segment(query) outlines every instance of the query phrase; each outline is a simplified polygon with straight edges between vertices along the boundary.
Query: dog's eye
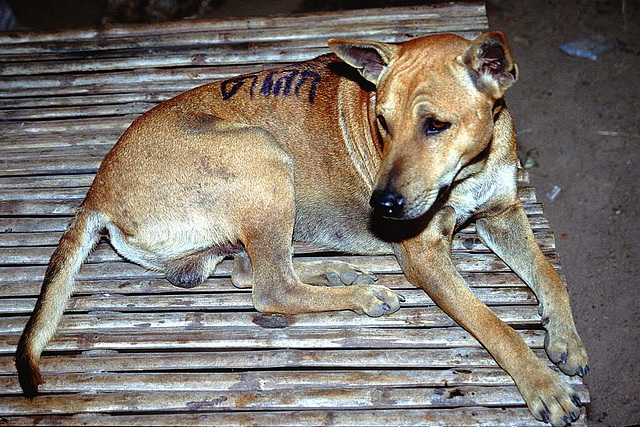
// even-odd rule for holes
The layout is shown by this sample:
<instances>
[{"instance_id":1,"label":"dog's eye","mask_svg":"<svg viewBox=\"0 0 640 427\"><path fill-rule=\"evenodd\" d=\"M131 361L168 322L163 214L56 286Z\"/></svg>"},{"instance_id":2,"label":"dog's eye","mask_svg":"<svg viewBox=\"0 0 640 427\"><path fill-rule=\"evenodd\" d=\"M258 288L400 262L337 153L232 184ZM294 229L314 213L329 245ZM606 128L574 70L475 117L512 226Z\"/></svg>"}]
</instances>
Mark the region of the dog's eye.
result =
<instances>
[{"instance_id":1,"label":"dog's eye","mask_svg":"<svg viewBox=\"0 0 640 427\"><path fill-rule=\"evenodd\" d=\"M428 117L425 121L424 126L424 133L428 136L434 135L439 133L447 129L452 125L448 122L443 122L436 119L432 117Z\"/></svg>"},{"instance_id":2,"label":"dog's eye","mask_svg":"<svg viewBox=\"0 0 640 427\"><path fill-rule=\"evenodd\" d=\"M377 120L381 129L385 132L383 133L388 133L389 131L388 126L385 119L383 115L378 115L377 118Z\"/></svg>"}]
</instances>

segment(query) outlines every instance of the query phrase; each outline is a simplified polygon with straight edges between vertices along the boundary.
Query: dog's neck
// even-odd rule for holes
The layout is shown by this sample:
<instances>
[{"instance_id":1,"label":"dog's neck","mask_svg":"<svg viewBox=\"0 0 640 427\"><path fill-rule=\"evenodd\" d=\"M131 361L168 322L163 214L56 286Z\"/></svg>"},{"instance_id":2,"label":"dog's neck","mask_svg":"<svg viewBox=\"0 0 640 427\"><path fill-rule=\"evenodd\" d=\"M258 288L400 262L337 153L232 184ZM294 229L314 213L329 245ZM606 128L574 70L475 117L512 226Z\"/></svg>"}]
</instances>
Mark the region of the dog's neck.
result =
<instances>
[{"instance_id":1,"label":"dog's neck","mask_svg":"<svg viewBox=\"0 0 640 427\"><path fill-rule=\"evenodd\" d=\"M343 77L339 82L338 97L338 107L339 121L344 143L353 164L365 183L372 189L374 185L381 160L382 150L381 142L375 122L375 92L363 89L357 83Z\"/></svg>"}]
</instances>

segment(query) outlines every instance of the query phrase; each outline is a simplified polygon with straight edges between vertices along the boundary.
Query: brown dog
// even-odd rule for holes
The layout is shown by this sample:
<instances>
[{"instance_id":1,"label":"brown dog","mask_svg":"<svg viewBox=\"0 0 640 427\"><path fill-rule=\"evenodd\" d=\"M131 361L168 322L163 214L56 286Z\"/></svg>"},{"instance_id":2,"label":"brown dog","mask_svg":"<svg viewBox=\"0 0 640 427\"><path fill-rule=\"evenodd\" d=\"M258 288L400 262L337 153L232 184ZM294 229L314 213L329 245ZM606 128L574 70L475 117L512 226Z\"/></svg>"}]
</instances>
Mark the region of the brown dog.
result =
<instances>
[{"instance_id":1,"label":"brown dog","mask_svg":"<svg viewBox=\"0 0 640 427\"><path fill-rule=\"evenodd\" d=\"M399 296L385 287L372 285L369 274L342 263L320 263L304 271L294 271L290 254L292 239L353 253L372 254L395 253L409 281L423 288L444 311L473 334L514 379L535 418L565 425L579 415L580 399L562 379L539 361L516 332L497 318L469 289L451 262L450 245L455 228L475 217L479 236L536 292L547 331L546 349L551 359L568 375L588 373L586 352L574 326L565 286L537 246L516 192L516 144L512 119L501 98L518 74L502 32L492 32L471 41L449 34L415 39L399 45L363 41L329 40L329 45L336 55L326 55L305 63L208 84L164 102L135 121L106 156L86 198L52 256L37 305L19 343L16 362L24 394L34 396L41 381L38 366L39 356L54 334L73 288L74 277L104 229L120 255L145 267L165 272L172 284L188 288L203 282L225 256L234 255L233 283L240 287L250 286L257 311L288 314L348 309L374 316L396 312L400 305ZM352 285L339 287L312 286L337 280Z\"/></svg>"}]
</instances>

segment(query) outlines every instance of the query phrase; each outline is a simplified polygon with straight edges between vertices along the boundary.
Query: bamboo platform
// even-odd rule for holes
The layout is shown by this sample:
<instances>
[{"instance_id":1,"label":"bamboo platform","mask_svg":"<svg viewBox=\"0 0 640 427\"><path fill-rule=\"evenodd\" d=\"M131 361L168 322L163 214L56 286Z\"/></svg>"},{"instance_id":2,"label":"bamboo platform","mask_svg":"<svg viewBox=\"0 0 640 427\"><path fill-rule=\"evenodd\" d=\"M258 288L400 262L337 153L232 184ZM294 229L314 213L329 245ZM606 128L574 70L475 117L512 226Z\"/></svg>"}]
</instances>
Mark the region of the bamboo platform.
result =
<instances>
[{"instance_id":1,"label":"bamboo platform","mask_svg":"<svg viewBox=\"0 0 640 427\"><path fill-rule=\"evenodd\" d=\"M205 285L189 290L173 287L162 277L123 260L103 241L82 268L76 289L58 332L42 358L43 394L31 402L21 397L14 366L16 343L36 300L47 262L72 213L82 200L102 158L133 119L162 100L206 82L325 54L327 37L367 38L392 42L445 30L473 38L488 27L483 4L457 4L231 20L197 21L60 32L0 34L0 424L132 425L544 425L533 419L509 376L500 369L479 343L442 313L424 293L408 284L394 258L345 256L302 245L295 246L296 264L323 258L345 259L376 273L380 281L407 297L399 313L375 319L346 312L292 316L265 316L252 309L250 292L234 288L230 282L230 261L224 261ZM516 327L538 356L549 364L543 349L544 334L533 293L494 255L478 241L473 224L456 235L453 251L456 263L476 294L504 320ZM520 192L540 245L556 267L560 267L551 230L525 174L521 173ZM590 399L580 379L569 379L585 403ZM584 414L575 425L586 424Z\"/></svg>"}]
</instances>

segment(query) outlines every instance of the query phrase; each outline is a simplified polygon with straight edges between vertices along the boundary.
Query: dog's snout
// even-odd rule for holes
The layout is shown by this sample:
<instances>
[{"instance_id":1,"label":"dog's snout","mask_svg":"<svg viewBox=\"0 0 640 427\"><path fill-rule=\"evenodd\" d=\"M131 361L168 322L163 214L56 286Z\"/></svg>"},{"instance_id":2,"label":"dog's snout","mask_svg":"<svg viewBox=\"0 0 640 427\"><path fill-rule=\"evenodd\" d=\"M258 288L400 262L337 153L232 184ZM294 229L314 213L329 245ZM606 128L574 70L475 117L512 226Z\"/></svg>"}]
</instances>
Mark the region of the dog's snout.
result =
<instances>
[{"instance_id":1,"label":"dog's snout","mask_svg":"<svg viewBox=\"0 0 640 427\"><path fill-rule=\"evenodd\" d=\"M405 201L401 194L390 191L383 191L377 190L374 191L370 200L370 206L374 208L375 213L385 217L397 218L401 216L405 205Z\"/></svg>"}]
</instances>

